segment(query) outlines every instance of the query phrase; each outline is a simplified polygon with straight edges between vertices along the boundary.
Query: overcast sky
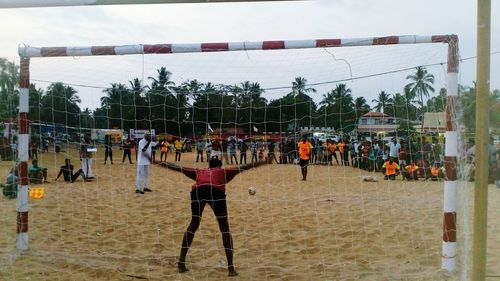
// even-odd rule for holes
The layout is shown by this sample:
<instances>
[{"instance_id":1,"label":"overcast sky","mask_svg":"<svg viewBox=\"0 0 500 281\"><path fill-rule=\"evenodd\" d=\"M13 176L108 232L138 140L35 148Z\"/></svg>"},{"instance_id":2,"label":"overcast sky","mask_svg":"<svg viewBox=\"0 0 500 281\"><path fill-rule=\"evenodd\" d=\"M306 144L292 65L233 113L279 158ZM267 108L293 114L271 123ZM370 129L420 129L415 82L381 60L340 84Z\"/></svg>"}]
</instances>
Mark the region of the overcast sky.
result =
<instances>
[{"instance_id":1,"label":"overcast sky","mask_svg":"<svg viewBox=\"0 0 500 281\"><path fill-rule=\"evenodd\" d=\"M396 35L418 35L457 34L460 39L460 53L462 58L476 57L476 1L466 0L422 0L418 1L372 0L361 1L349 0L318 0L305 2L180 4L18 9L0 9L0 56L17 62L17 45L23 43L33 46L78 46L165 43L180 43L338 38L351 38ZM359 49L349 53L336 49L302 52L254 54L241 53L222 56L212 54L190 55L184 54L175 58L138 57L120 61L112 60L98 63L80 62L85 78L74 79L78 74L68 77L63 76L76 66L65 66L68 60L33 60L32 79L55 81L62 79L94 86L105 86L112 82L126 82L134 77L145 78L150 77L159 66L164 65L174 73L173 77L177 84L187 79L229 83L246 80L260 81L264 88L290 85L295 75L304 75L311 84L373 74L388 70L372 66L384 63L385 56L394 50L389 48L380 53ZM371 102L382 89L392 93L401 91L407 72L382 78L373 78L366 81L347 81L355 96L364 96ZM396 63L385 66L390 70L413 66L422 63L442 63L442 50L422 48L413 50L408 47L396 55ZM491 51L496 53L491 56L491 89L500 88L500 1L492 1ZM460 84L470 85L475 79L475 59L461 62ZM102 89L80 89L84 107L96 108ZM436 75L436 89L444 86L444 67L429 67L429 71ZM320 86L314 100L319 100L322 94L336 85ZM336 69L332 72L323 70L319 64L331 58L325 69ZM268 98L273 98L282 93L278 91L269 91ZM45 70L46 65L56 65L59 70ZM107 68L97 75L95 69ZM424 61L419 59L430 54ZM133 70L124 70L125 65ZM252 61L251 66L247 66L248 61ZM291 69L289 74L284 69Z\"/></svg>"}]
</instances>

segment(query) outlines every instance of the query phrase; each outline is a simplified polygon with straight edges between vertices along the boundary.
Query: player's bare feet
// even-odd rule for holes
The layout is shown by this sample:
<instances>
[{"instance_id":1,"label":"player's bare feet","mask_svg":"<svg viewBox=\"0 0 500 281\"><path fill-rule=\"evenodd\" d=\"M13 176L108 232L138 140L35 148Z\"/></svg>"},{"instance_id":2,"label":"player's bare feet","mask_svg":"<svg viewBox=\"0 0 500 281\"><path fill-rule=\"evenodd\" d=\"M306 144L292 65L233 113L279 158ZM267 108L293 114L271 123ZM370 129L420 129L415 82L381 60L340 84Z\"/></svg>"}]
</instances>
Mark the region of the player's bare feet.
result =
<instances>
[{"instance_id":1,"label":"player's bare feet","mask_svg":"<svg viewBox=\"0 0 500 281\"><path fill-rule=\"evenodd\" d=\"M178 265L178 271L179 273L183 273L189 271L186 267L185 264L185 262L180 262L179 260Z\"/></svg>"},{"instance_id":2,"label":"player's bare feet","mask_svg":"<svg viewBox=\"0 0 500 281\"><path fill-rule=\"evenodd\" d=\"M228 269L228 276L232 277L233 276L237 276L238 274L235 269L234 266L229 266Z\"/></svg>"}]
</instances>

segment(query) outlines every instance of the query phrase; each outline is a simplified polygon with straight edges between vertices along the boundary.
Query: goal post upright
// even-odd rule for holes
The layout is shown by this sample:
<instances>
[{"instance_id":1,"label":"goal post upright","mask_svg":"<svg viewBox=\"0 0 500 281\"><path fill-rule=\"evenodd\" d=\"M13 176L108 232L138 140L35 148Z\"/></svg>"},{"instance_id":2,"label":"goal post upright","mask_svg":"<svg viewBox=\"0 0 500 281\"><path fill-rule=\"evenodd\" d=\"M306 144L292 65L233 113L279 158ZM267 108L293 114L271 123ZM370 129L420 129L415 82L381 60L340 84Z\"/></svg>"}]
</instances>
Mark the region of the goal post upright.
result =
<instances>
[{"instance_id":1,"label":"goal post upright","mask_svg":"<svg viewBox=\"0 0 500 281\"><path fill-rule=\"evenodd\" d=\"M456 106L458 95L458 79L459 67L458 40L458 36L450 36L448 40L448 55L446 85L447 92L446 113L445 154L444 163L446 175L444 185L443 243L442 252L442 268L452 272L456 270L456 234L457 230L456 226L457 196L457 168L458 146L458 135L456 121Z\"/></svg>"},{"instance_id":2,"label":"goal post upright","mask_svg":"<svg viewBox=\"0 0 500 281\"><path fill-rule=\"evenodd\" d=\"M29 59L38 57L99 56L132 55L213 52L263 50L275 50L338 47L349 47L383 45L444 43L448 45L448 55L446 85L447 91L446 124L445 160L446 178L444 185L442 268L452 272L456 270L456 219L457 197L457 172L458 138L455 111L456 102L458 95L458 35L440 35L428 36L406 35L404 36L392 36L344 39L283 40L243 42L194 43L182 44L145 44L114 46L55 47L34 47L22 45L18 49L21 60L21 95L25 101L26 112L28 112L29 72ZM18 226L19 224L19 210L26 210L26 231L24 243L27 249L27 161L28 141L24 141L22 149L26 155L20 153L19 160L23 161L20 157L26 157L26 164L21 166L24 170L25 180L26 204L18 204ZM20 110L19 116L20 124L24 119L27 128L27 114ZM25 209L20 209L19 205L25 207Z\"/></svg>"},{"instance_id":3,"label":"goal post upright","mask_svg":"<svg viewBox=\"0 0 500 281\"><path fill-rule=\"evenodd\" d=\"M29 245L28 232L28 213L29 205L28 176L29 146L30 141L29 128L29 119L28 115L29 109L29 89L30 85L29 68L30 59L26 57L21 57L20 62L20 79L19 86L20 90L19 97L19 107L18 124L19 128L18 143L18 167L19 180L16 205L17 213L17 235L16 248L19 250L27 250Z\"/></svg>"}]
</instances>

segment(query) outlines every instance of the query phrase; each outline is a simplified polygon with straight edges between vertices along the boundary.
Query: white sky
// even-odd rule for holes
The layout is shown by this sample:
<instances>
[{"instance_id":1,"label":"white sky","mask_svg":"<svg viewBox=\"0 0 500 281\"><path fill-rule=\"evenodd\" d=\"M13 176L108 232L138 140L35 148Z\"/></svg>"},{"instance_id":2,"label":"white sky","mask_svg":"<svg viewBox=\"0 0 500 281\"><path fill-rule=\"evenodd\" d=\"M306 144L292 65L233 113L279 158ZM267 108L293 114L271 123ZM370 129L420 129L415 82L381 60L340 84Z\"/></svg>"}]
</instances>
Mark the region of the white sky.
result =
<instances>
[{"instance_id":1,"label":"white sky","mask_svg":"<svg viewBox=\"0 0 500 281\"><path fill-rule=\"evenodd\" d=\"M422 0L418 1L374 0L357 1L351 0L317 0L306 2L175 4L155 5L14 9L0 9L0 56L17 62L17 47L20 42L34 46L83 46L161 43L183 43L275 40L371 37L375 36L455 34L459 35L461 58L476 56L476 1L466 0ZM323 50L303 52L299 51L267 53L207 54L153 57L149 56L106 61L105 65L82 63L71 58L72 64L67 60L33 59L32 79L58 81L62 79L89 85L106 86L113 82L125 82L135 77L150 77L161 64L173 72L174 82L196 78L201 81L236 83L247 79L260 82L263 87L288 86L295 76L302 75L312 83L349 78L349 70L344 62L335 60ZM392 52L391 48L373 52L361 48L349 52L338 49L329 49L338 58L346 59L351 65L354 77L386 71L373 65L384 64L385 56ZM407 72L385 77L348 82L354 96L365 96L368 101L374 100L382 89L392 93L401 91ZM492 1L491 51L496 53L491 56L491 89L500 88L500 1ZM442 61L439 47L431 50L422 47L415 50L407 48L397 55L397 63L385 65L389 70ZM470 86L475 79L475 60L466 60L461 63L460 83ZM101 95L101 89L79 89L83 107L95 108ZM427 69L436 76L436 90L444 86L444 72L442 66ZM319 87L315 99L319 101L322 94L334 87L334 84ZM69 69L82 68L82 74L74 74L68 78ZM269 91L267 98L273 98L283 93ZM53 69L46 69L47 65L52 65ZM419 59L430 54L424 61ZM245 64L252 60L251 67ZM326 63L325 68L321 68L321 63Z\"/></svg>"}]
</instances>

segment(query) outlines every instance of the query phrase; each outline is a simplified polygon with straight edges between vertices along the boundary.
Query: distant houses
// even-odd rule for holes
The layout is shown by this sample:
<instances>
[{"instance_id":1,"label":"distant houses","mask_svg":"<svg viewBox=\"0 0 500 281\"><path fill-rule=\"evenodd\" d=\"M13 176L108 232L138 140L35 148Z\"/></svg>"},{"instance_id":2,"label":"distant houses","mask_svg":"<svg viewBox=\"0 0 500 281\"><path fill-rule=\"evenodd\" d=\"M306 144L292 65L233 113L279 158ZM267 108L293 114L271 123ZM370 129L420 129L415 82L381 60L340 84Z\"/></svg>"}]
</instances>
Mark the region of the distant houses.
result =
<instances>
[{"instance_id":1,"label":"distant houses","mask_svg":"<svg viewBox=\"0 0 500 281\"><path fill-rule=\"evenodd\" d=\"M444 133L446 130L446 113L444 112L425 112L423 117L423 121L421 127L422 132L433 133Z\"/></svg>"},{"instance_id":2,"label":"distant houses","mask_svg":"<svg viewBox=\"0 0 500 281\"><path fill-rule=\"evenodd\" d=\"M366 135L370 136L375 135L378 137L395 134L399 126L398 122L398 118L389 115L381 112L368 112L362 116L358 119L357 130L358 135Z\"/></svg>"}]
</instances>

